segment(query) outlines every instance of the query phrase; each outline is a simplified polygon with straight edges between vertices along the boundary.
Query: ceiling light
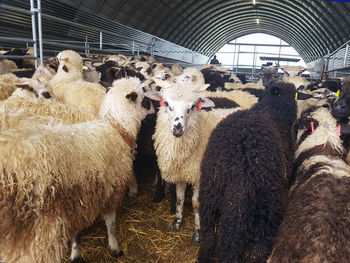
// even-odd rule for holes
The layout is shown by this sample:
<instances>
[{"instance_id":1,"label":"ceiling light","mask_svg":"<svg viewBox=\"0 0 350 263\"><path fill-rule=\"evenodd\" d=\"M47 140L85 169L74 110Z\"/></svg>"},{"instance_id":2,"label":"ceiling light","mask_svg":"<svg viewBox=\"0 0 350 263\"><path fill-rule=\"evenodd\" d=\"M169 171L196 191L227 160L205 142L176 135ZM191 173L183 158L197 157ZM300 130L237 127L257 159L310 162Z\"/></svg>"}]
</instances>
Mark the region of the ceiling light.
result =
<instances>
[{"instance_id":1,"label":"ceiling light","mask_svg":"<svg viewBox=\"0 0 350 263\"><path fill-rule=\"evenodd\" d=\"M260 21L259 22L259 18L258 19L257 17L256 22L258 25Z\"/></svg>"},{"instance_id":2,"label":"ceiling light","mask_svg":"<svg viewBox=\"0 0 350 263\"><path fill-rule=\"evenodd\" d=\"M257 4L256 3L256 0L253 0L253 5Z\"/></svg>"}]
</instances>

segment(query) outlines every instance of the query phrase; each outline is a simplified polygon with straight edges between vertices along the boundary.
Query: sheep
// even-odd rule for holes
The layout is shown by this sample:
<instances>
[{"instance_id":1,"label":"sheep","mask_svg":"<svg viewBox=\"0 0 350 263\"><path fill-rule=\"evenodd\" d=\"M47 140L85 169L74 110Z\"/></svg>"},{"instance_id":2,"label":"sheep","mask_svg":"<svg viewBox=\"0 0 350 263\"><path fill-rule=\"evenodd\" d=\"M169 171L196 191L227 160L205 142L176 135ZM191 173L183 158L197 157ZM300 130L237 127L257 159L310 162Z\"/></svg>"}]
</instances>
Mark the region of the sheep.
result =
<instances>
[{"instance_id":1,"label":"sheep","mask_svg":"<svg viewBox=\"0 0 350 263\"><path fill-rule=\"evenodd\" d=\"M213 92L209 92L207 91L202 93L205 97L216 98L226 98L239 104L242 109L248 109L258 102L258 98L255 96L243 91L239 90L233 90L235 91L225 92L219 91Z\"/></svg>"},{"instance_id":2,"label":"sheep","mask_svg":"<svg viewBox=\"0 0 350 263\"><path fill-rule=\"evenodd\" d=\"M293 76L298 76L304 72L305 71L311 71L314 69L312 68L306 68L302 66L298 66L278 65L283 71L284 72L284 76L295 77Z\"/></svg>"},{"instance_id":3,"label":"sheep","mask_svg":"<svg viewBox=\"0 0 350 263\"><path fill-rule=\"evenodd\" d=\"M115 209L121 204L128 182L132 176L132 159L135 149L136 138L142 119L154 110L147 110L140 105L144 95L137 78L117 80L106 95L100 110L100 120L77 124L71 126L59 125L29 127L25 129L3 131L0 137L1 172L0 177L0 216L0 248L3 260L8 263L48 262L60 263L65 254L68 241L72 239L71 261L78 262L80 255L79 232L92 224L100 214L106 221L111 256L120 256L123 252L119 249L115 234Z\"/></svg>"},{"instance_id":4,"label":"sheep","mask_svg":"<svg viewBox=\"0 0 350 263\"><path fill-rule=\"evenodd\" d=\"M0 75L5 74L7 74L17 69L18 69L18 68L15 62L11 61L12 60L3 59L1 60L0 61Z\"/></svg>"},{"instance_id":5,"label":"sheep","mask_svg":"<svg viewBox=\"0 0 350 263\"><path fill-rule=\"evenodd\" d=\"M341 88L341 93L339 89L338 95L340 92L340 96L333 102L335 103L331 103L331 112L333 117L337 119L339 124L344 125L346 125L350 123L350 118L349 120L350 112L350 78L346 79L345 79L343 84ZM348 151L350 148L350 135L348 134L344 134L340 137L343 141L345 147ZM349 152L346 157L347 162L350 164L350 152Z\"/></svg>"},{"instance_id":6,"label":"sheep","mask_svg":"<svg viewBox=\"0 0 350 263\"><path fill-rule=\"evenodd\" d=\"M194 87L200 87L204 85L205 84L205 80L203 75L201 71L199 69L192 67L188 67L187 69L186 67L181 75L175 77L175 82L179 84L191 83L191 86Z\"/></svg>"},{"instance_id":7,"label":"sheep","mask_svg":"<svg viewBox=\"0 0 350 263\"><path fill-rule=\"evenodd\" d=\"M314 107L303 113L295 126L298 138L297 142L298 146L295 155L294 165L296 172L296 181L292 187L287 208L276 238L268 263L283 263L296 262L300 263L317 262L332 262L343 263L350 262L350 232L348 228L350 221L349 203L350 181L350 168L343 160L345 150L339 137L336 120L331 114L329 109L324 107Z\"/></svg>"},{"instance_id":8,"label":"sheep","mask_svg":"<svg viewBox=\"0 0 350 263\"><path fill-rule=\"evenodd\" d=\"M190 183L193 187L192 203L195 216L195 230L192 241L197 244L199 240L199 231L200 227L199 222L198 209L199 205L197 199L199 191L200 169L200 164L211 132L222 118L233 112L240 110L242 108L228 109L217 109L207 112L201 111L198 109L212 107L215 105L209 100L197 92L206 89L208 85L193 88L189 83L178 84L155 79L153 80L163 89L159 92L146 92L146 96L154 100L158 100L162 106L159 109L155 132L153 136L158 165L164 180L170 183L176 183L176 193L177 197L176 212L176 217L171 227L171 230L178 231L183 219L182 215L186 185Z\"/></svg>"},{"instance_id":9,"label":"sheep","mask_svg":"<svg viewBox=\"0 0 350 263\"><path fill-rule=\"evenodd\" d=\"M172 72L174 76L178 76L182 74L183 72L183 71L182 67L178 64L173 64L171 67L171 72Z\"/></svg>"},{"instance_id":10,"label":"sheep","mask_svg":"<svg viewBox=\"0 0 350 263\"><path fill-rule=\"evenodd\" d=\"M100 73L96 71L96 70L92 65L91 61L84 61L83 70L83 79L88 82L95 83L99 83L100 81Z\"/></svg>"},{"instance_id":11,"label":"sheep","mask_svg":"<svg viewBox=\"0 0 350 263\"><path fill-rule=\"evenodd\" d=\"M20 111L2 112L0 114L0 133L1 133L6 130L16 128L16 129L21 128L29 127L34 125L43 124L61 124L59 123L68 124L73 124L69 120L59 119L54 117L48 116L44 116L29 114L27 113L23 110L18 110Z\"/></svg>"},{"instance_id":12,"label":"sheep","mask_svg":"<svg viewBox=\"0 0 350 263\"><path fill-rule=\"evenodd\" d=\"M23 88L31 92L27 93L24 93L17 90L18 95L27 95L30 97L34 96L47 98L54 97L52 89L48 81L56 74L55 67L54 63L48 59L44 64L44 65L37 68L35 72L31 78L19 78L12 74L6 74L0 76L0 101L5 99L9 97L18 87Z\"/></svg>"},{"instance_id":13,"label":"sheep","mask_svg":"<svg viewBox=\"0 0 350 263\"><path fill-rule=\"evenodd\" d=\"M59 53L57 57L60 63L56 74L50 81L52 87L57 100L69 105L80 107L90 107L94 109L97 115L106 91L104 87L99 84L83 81L82 76L82 60L79 54L71 50L66 50Z\"/></svg>"},{"instance_id":14,"label":"sheep","mask_svg":"<svg viewBox=\"0 0 350 263\"><path fill-rule=\"evenodd\" d=\"M13 48L3 53L2 55L9 55L22 56L26 55L26 54L29 49L29 48L24 50L16 48ZM8 60L14 61L19 69L23 68L23 59L10 59Z\"/></svg>"},{"instance_id":15,"label":"sheep","mask_svg":"<svg viewBox=\"0 0 350 263\"><path fill-rule=\"evenodd\" d=\"M211 262L216 250L219 257L219 262L243 262L246 255L248 262L264 262L269 254L273 237L277 232L282 216L282 191L290 176L293 148L293 143L291 129L296 116L295 88L293 84L286 83L272 82L266 88L264 97L249 110L241 111L229 115L218 124L211 134L201 165L201 174L199 191L201 238L198 259L198 263Z\"/></svg>"},{"instance_id":16,"label":"sheep","mask_svg":"<svg viewBox=\"0 0 350 263\"><path fill-rule=\"evenodd\" d=\"M96 118L95 112L89 108L84 109L71 106L58 102L52 99L43 99L11 96L11 97L4 101L0 102L0 115L11 113L25 112L25 114L51 117L62 120L65 124L70 124L95 120ZM2 126L5 124L1 123L0 125ZM26 119L24 115L23 119Z\"/></svg>"},{"instance_id":17,"label":"sheep","mask_svg":"<svg viewBox=\"0 0 350 263\"><path fill-rule=\"evenodd\" d=\"M35 60L33 59L23 59L23 60L22 64L23 68L35 68ZM29 47L28 50L27 50L25 55L34 57L34 49L33 47Z\"/></svg>"},{"instance_id":18,"label":"sheep","mask_svg":"<svg viewBox=\"0 0 350 263\"><path fill-rule=\"evenodd\" d=\"M14 75L10 73L8 74L0 75L0 101L7 99L15 90L17 87L15 86L19 83L19 79Z\"/></svg>"}]
</instances>

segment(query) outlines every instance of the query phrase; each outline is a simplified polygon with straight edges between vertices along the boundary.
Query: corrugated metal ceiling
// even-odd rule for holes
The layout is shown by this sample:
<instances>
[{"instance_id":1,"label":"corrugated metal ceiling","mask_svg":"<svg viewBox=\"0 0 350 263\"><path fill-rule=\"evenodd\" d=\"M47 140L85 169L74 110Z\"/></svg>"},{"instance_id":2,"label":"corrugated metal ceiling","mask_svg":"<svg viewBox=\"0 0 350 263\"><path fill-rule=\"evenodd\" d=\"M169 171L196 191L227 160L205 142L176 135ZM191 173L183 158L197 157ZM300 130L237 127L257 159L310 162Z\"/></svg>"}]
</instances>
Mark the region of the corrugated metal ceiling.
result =
<instances>
[{"instance_id":1,"label":"corrugated metal ceiling","mask_svg":"<svg viewBox=\"0 0 350 263\"><path fill-rule=\"evenodd\" d=\"M156 36L193 50L208 51L217 51L226 43L238 37L252 33L267 33L281 38L293 46L303 58L307 62L324 55L334 50L350 39L350 2L323 1L317 0L256 0L256 5L253 5L252 0L206 0L200 1L186 0L72 0L49 1L51 5L62 3L67 4L73 8L71 10L53 9L47 11L75 19L74 13L76 8L107 19L113 20ZM255 24L257 16L261 24Z\"/></svg>"}]
</instances>

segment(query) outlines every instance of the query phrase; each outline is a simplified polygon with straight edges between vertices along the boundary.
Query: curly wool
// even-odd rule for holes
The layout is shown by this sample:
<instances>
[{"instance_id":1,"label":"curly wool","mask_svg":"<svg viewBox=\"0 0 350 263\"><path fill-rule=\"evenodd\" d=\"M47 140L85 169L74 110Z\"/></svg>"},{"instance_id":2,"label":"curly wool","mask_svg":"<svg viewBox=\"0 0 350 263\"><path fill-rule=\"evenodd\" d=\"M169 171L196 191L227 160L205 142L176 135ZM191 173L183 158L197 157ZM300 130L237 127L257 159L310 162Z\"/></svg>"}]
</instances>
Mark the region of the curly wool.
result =
<instances>
[{"instance_id":1,"label":"curly wool","mask_svg":"<svg viewBox=\"0 0 350 263\"><path fill-rule=\"evenodd\" d=\"M99 84L95 83L91 83L83 80L83 75L81 71L83 65L81 57L75 51L67 50L59 53L57 57L60 61L57 73L50 81L56 99L68 105L79 107L89 107L93 109L97 115L98 113L106 92L105 88ZM66 67L67 72L63 69Z\"/></svg>"},{"instance_id":2,"label":"curly wool","mask_svg":"<svg viewBox=\"0 0 350 263\"><path fill-rule=\"evenodd\" d=\"M216 127L217 123L231 113L241 109L242 108L230 109L214 109L213 111L207 112L198 111L191 114L191 119L188 121L185 132L181 137L175 137L172 133L169 127L169 122L164 107L161 107L158 113L158 117L155 132L153 136L155 149L158 159L158 163L162 176L165 181L173 183L184 182L194 185L198 185L200 177L200 165L210 135L213 129Z\"/></svg>"},{"instance_id":3,"label":"curly wool","mask_svg":"<svg viewBox=\"0 0 350 263\"><path fill-rule=\"evenodd\" d=\"M304 130L304 127L300 127L298 133L298 147L294 164L296 172L296 182L293 184L286 213L277 235L272 253L268 261L272 263L303 262L336 262L345 263L350 261L350 232L348 228L350 221L349 209L343 209L349 206L348 194L350 190L350 168L344 161L343 157L345 150L337 133L336 122L328 109L320 107L311 113L312 119L317 121L317 126L314 133Z\"/></svg>"},{"instance_id":4,"label":"curly wool","mask_svg":"<svg viewBox=\"0 0 350 263\"><path fill-rule=\"evenodd\" d=\"M120 205L131 177L133 176L132 162L135 146L137 132L146 113L141 106L141 95L137 99L137 103L127 100L124 96L130 92L135 91L141 94L140 81L136 80L122 80L115 83L118 87L110 90L102 107L100 115L102 119L70 126L60 125L45 125L16 130L7 130L0 135L0 153L2 157L0 161L0 197L2 201L0 205L0 214L2 218L0 225L0 248L3 260L9 263L60 262L67 251L67 242L72 239L76 233L92 224L99 214L112 211Z\"/></svg>"},{"instance_id":5,"label":"curly wool","mask_svg":"<svg viewBox=\"0 0 350 263\"><path fill-rule=\"evenodd\" d=\"M16 97L11 97L6 100L0 102L0 114L4 119L4 115L12 113L24 113L28 115L50 116L59 119L63 120L63 123L67 124L71 124L81 122L89 121L93 120L97 118L94 111L89 108L77 108L72 106L66 105L53 99L24 98ZM6 124L2 122L1 126Z\"/></svg>"},{"instance_id":6,"label":"curly wool","mask_svg":"<svg viewBox=\"0 0 350 263\"><path fill-rule=\"evenodd\" d=\"M209 262L215 253L215 247L220 262L243 262L247 251L249 256L248 262L261 262L266 259L272 245L272 238L276 234L282 218L282 207L281 196L284 184L287 182L291 168L292 147L290 131L296 116L296 106L294 98L295 90L294 85L280 83L275 85L280 88L280 95L272 93L274 86L267 89L264 97L251 109L231 114L219 123L212 133L201 166L201 172L199 200L200 206L201 243L198 258L199 262Z\"/></svg>"},{"instance_id":7,"label":"curly wool","mask_svg":"<svg viewBox=\"0 0 350 263\"><path fill-rule=\"evenodd\" d=\"M0 101L4 100L11 96L11 94L15 91L16 87L17 89L16 84L19 84L20 80L19 78L18 78L14 75L10 73L8 74L0 75Z\"/></svg>"}]
</instances>

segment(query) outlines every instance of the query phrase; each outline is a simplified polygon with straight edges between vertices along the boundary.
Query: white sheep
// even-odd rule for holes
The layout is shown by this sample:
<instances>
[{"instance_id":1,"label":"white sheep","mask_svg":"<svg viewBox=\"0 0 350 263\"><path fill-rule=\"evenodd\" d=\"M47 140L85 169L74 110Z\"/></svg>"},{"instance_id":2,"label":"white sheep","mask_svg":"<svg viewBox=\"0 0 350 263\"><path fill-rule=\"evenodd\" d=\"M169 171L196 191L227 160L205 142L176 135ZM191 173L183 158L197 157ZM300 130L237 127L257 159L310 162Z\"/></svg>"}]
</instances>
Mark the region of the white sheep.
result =
<instances>
[{"instance_id":1,"label":"white sheep","mask_svg":"<svg viewBox=\"0 0 350 263\"><path fill-rule=\"evenodd\" d=\"M14 75L10 73L8 74L6 74L0 75L0 101L7 99L15 90L17 88L16 85L19 84L20 80Z\"/></svg>"},{"instance_id":2,"label":"white sheep","mask_svg":"<svg viewBox=\"0 0 350 263\"><path fill-rule=\"evenodd\" d=\"M231 113L241 108L229 109L215 109L208 112L201 111L198 109L215 106L212 102L196 91L206 90L208 85L204 85L200 88L196 87L194 91L190 85L189 85L167 82L155 79L155 82L162 87L161 92L146 92L146 96L152 99L160 101L161 106L159 110L158 115L155 132L153 136L155 148L158 159L158 165L164 180L171 183L176 183L177 201L176 218L170 229L177 231L182 223L182 215L186 185L190 183L193 187L192 203L195 216L195 230L193 239L194 243L199 241L199 230L200 230L198 209L199 207L198 199L200 175L200 165L211 131L216 127L217 123Z\"/></svg>"},{"instance_id":3,"label":"white sheep","mask_svg":"<svg viewBox=\"0 0 350 263\"><path fill-rule=\"evenodd\" d=\"M56 75L51 79L50 83L53 89L56 98L66 104L79 107L90 107L94 109L97 115L105 95L106 89L98 83L91 83L83 80L82 73L82 59L79 54L71 50L66 50L61 52L57 56L60 64Z\"/></svg>"},{"instance_id":4,"label":"white sheep","mask_svg":"<svg viewBox=\"0 0 350 263\"><path fill-rule=\"evenodd\" d=\"M5 59L1 59L3 60L0 60L0 75L5 74L7 74L14 70L18 69L18 68L15 62L10 60Z\"/></svg>"},{"instance_id":5,"label":"white sheep","mask_svg":"<svg viewBox=\"0 0 350 263\"><path fill-rule=\"evenodd\" d=\"M90 121L96 119L95 113L92 109L88 108L79 108L67 105L64 104L53 99L49 99L27 98L29 97L24 98L12 96L4 101L0 102L0 114L9 113L14 113L20 111L24 112L28 114L43 116L50 116L59 119L64 120L68 124Z\"/></svg>"},{"instance_id":6,"label":"white sheep","mask_svg":"<svg viewBox=\"0 0 350 263\"><path fill-rule=\"evenodd\" d=\"M145 109L141 105L144 95L137 78L117 80L106 96L101 107L99 120L67 126L63 125L40 126L17 130L7 130L0 135L0 170L0 200L0 250L4 261L8 263L42 263L47 262L60 263L66 252L68 240L73 240L71 260L77 260L80 256L80 245L75 237L80 231L92 224L100 214L106 221L110 251L114 257L122 254L115 236L115 210L120 204L123 198L129 181L133 174L132 158L134 153L137 134L143 118L154 111Z\"/></svg>"},{"instance_id":7,"label":"white sheep","mask_svg":"<svg viewBox=\"0 0 350 263\"><path fill-rule=\"evenodd\" d=\"M187 83L194 87L200 87L204 85L205 83L204 77L201 71L198 69L194 67L188 67L183 70L183 73L175 78L175 82L181 85Z\"/></svg>"}]
</instances>

